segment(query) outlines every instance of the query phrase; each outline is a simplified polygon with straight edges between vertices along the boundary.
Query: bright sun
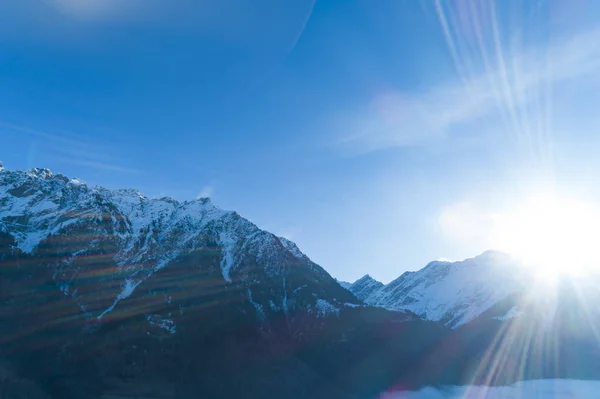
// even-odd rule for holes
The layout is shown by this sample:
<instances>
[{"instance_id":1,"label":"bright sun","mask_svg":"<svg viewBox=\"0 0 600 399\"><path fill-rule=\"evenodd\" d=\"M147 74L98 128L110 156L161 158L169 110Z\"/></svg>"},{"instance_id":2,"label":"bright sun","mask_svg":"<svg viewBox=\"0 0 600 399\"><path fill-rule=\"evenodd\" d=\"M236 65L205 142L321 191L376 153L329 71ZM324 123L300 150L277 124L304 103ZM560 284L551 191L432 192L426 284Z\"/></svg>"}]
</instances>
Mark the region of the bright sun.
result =
<instances>
[{"instance_id":1,"label":"bright sun","mask_svg":"<svg viewBox=\"0 0 600 399\"><path fill-rule=\"evenodd\" d=\"M498 248L513 254L535 270L541 276L553 278L561 274L580 274L587 271L599 269L600 263L600 208L585 202L546 195L538 195L530 199L511 211L506 213L495 215L496 235L495 239Z\"/></svg>"}]
</instances>

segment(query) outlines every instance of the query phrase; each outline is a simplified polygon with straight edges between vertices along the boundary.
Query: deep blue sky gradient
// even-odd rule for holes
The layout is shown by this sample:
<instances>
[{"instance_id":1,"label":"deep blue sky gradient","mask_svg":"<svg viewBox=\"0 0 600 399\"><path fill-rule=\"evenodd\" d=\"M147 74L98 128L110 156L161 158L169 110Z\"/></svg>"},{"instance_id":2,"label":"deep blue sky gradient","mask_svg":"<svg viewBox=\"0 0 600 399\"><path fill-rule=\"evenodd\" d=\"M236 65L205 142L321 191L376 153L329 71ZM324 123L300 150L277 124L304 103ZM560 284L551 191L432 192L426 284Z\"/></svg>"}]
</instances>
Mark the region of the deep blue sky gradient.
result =
<instances>
[{"instance_id":1,"label":"deep blue sky gradient","mask_svg":"<svg viewBox=\"0 0 600 399\"><path fill-rule=\"evenodd\" d=\"M487 249L483 243L458 245L440 232L438 217L448 205L472 200L487 204L514 198L530 180L552 171L552 180L591 182L599 169L594 159L599 143L594 132L594 87L578 83L579 90L558 85L551 97L587 99L558 105L564 112L553 112L553 155L549 164L544 154L549 147L548 138L532 151L510 131L501 107L478 114L478 108L442 127L434 126L442 117L415 119L413 104L440 112L457 107L468 95L444 104L433 104L446 87L463 87L465 74L472 81L486 72L473 30L458 31L466 70L455 63L434 1L225 0L167 1L105 0L104 9L96 3L71 0L27 0L0 4L0 159L8 169L42 167L106 187L133 187L150 196L171 196L182 200L208 193L219 206L238 211L261 227L294 240L306 254L340 279L353 280L366 273L385 281L440 257L463 258ZM543 52L553 43L593 29L599 6L585 1L568 8L551 1L532 3L506 1L495 6L502 44L519 37L519 53ZM493 38L484 26L481 43L493 50ZM462 10L442 1L446 15L459 15ZM569 130L579 120L576 140ZM531 109L522 106L521 122ZM537 90L545 100L548 90Z\"/></svg>"}]
</instances>

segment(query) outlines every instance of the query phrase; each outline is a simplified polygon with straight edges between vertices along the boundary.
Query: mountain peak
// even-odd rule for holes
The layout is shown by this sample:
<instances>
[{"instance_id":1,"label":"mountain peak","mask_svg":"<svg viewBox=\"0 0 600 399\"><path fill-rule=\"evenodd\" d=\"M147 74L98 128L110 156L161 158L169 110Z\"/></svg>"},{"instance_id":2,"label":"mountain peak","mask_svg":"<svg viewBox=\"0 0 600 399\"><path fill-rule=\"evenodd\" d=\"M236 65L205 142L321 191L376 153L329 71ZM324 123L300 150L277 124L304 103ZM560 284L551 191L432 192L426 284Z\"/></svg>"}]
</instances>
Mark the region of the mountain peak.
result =
<instances>
[{"instance_id":1,"label":"mountain peak","mask_svg":"<svg viewBox=\"0 0 600 399\"><path fill-rule=\"evenodd\" d=\"M30 172L32 175L43 178L51 178L53 175L51 171L49 169L45 168L32 168Z\"/></svg>"},{"instance_id":2,"label":"mountain peak","mask_svg":"<svg viewBox=\"0 0 600 399\"><path fill-rule=\"evenodd\" d=\"M369 275L371 274L366 274L354 282L354 284L361 283L363 283L371 281L378 281L376 280Z\"/></svg>"},{"instance_id":3,"label":"mountain peak","mask_svg":"<svg viewBox=\"0 0 600 399\"><path fill-rule=\"evenodd\" d=\"M359 299L364 301L367 298L375 291L379 289L384 286L382 283L374 279L368 274L367 274L362 277L356 281L347 288L350 291Z\"/></svg>"},{"instance_id":4,"label":"mountain peak","mask_svg":"<svg viewBox=\"0 0 600 399\"><path fill-rule=\"evenodd\" d=\"M210 197L198 197L193 201L196 202L203 204L201 205L206 205L213 204L213 203Z\"/></svg>"},{"instance_id":5,"label":"mountain peak","mask_svg":"<svg viewBox=\"0 0 600 399\"><path fill-rule=\"evenodd\" d=\"M235 212L221 210L208 198L180 202L173 198L149 199L135 189L113 189L76 183L61 174L54 175L47 169L35 168L29 171L3 171L0 180L0 230L10 235L12 244L23 256L39 257L43 263L46 251L55 250L69 257L45 266L53 269L56 286L80 305L84 313L99 320L117 309L131 296L142 295L136 287L150 284L165 267L172 271L182 264L194 263L181 271L184 281L202 267L201 276L209 275L213 284L245 286L252 305L260 315L270 311L286 313L298 309L317 312L318 304L327 303L328 309L341 309L345 303L356 302L351 295L333 282L331 276L302 253L294 243L263 230ZM109 296L100 301L94 299L95 293L86 291L87 287L77 278L100 253L108 271L103 277L111 286ZM332 288L324 292L318 285L322 283ZM109 254L104 253L106 247L112 248Z\"/></svg>"},{"instance_id":6,"label":"mountain peak","mask_svg":"<svg viewBox=\"0 0 600 399\"><path fill-rule=\"evenodd\" d=\"M433 321L440 321L450 327L457 327L472 320L495 304L520 291L525 283L519 269L519 264L510 256L500 251L487 251L475 257L456 262L438 261L429 262L424 268L414 272L406 272L392 282L373 291L364 300L367 304L391 309L409 311Z\"/></svg>"}]
</instances>

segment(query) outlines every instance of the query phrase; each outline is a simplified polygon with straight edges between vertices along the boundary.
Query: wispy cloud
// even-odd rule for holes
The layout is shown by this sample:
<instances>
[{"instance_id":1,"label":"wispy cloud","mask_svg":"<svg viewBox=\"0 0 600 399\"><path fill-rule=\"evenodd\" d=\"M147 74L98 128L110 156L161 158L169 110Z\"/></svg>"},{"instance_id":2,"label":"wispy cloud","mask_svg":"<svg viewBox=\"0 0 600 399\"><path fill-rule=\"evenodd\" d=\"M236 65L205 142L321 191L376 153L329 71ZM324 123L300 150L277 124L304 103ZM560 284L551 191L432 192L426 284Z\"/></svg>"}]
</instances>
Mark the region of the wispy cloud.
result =
<instances>
[{"instance_id":1,"label":"wispy cloud","mask_svg":"<svg viewBox=\"0 0 600 399\"><path fill-rule=\"evenodd\" d=\"M154 0L87 0L83 1L79 0L45 0L50 4L58 8L59 10L77 18L90 19L106 19L125 18L130 20L144 15L144 11L150 7L155 7L161 2Z\"/></svg>"},{"instance_id":2,"label":"wispy cloud","mask_svg":"<svg viewBox=\"0 0 600 399\"><path fill-rule=\"evenodd\" d=\"M49 132L37 129L30 128L30 127L12 123L4 121L0 121L0 130L20 134L24 134L39 139L66 145L78 147L85 147L90 145L90 143L85 141L80 140L70 135L62 133Z\"/></svg>"},{"instance_id":3,"label":"wispy cloud","mask_svg":"<svg viewBox=\"0 0 600 399\"><path fill-rule=\"evenodd\" d=\"M127 173L140 173L140 170L109 163L105 163L97 161L92 161L79 159L61 158L63 162L72 164L84 166L97 169Z\"/></svg>"},{"instance_id":4,"label":"wispy cloud","mask_svg":"<svg viewBox=\"0 0 600 399\"><path fill-rule=\"evenodd\" d=\"M127 173L139 173L138 169L133 168L122 165L118 158L111 154L115 152L114 145L110 145L96 140L89 139L83 140L72 134L51 132L45 131L3 121L0 121L0 131L20 135L24 135L30 138L37 148L43 150L44 154L63 163L84 166L91 168L105 170ZM35 159L31 159L30 162L35 162ZM42 166L40 165L29 165L32 166Z\"/></svg>"},{"instance_id":5,"label":"wispy cloud","mask_svg":"<svg viewBox=\"0 0 600 399\"><path fill-rule=\"evenodd\" d=\"M502 43L509 35L502 36L493 6L484 6L487 2L449 2L446 10L438 4L437 12L459 79L420 93L402 93L394 90L378 94L372 99L370 108L361 114L344 115L335 126L343 131L337 145L359 152L368 152L394 147L422 146L446 142L456 127L484 120L489 117L498 118L510 138L536 150L546 141L552 130L552 103L556 98L555 87L565 83L574 84L589 83L600 76L600 30L592 30L550 43L539 42L528 46L513 38L509 43ZM517 39L522 26L515 27L514 35Z\"/></svg>"},{"instance_id":6,"label":"wispy cloud","mask_svg":"<svg viewBox=\"0 0 600 399\"><path fill-rule=\"evenodd\" d=\"M214 187L210 185L206 185L208 186L203 187L199 194L196 197L197 199L202 198L208 198L213 196L214 192Z\"/></svg>"},{"instance_id":7,"label":"wispy cloud","mask_svg":"<svg viewBox=\"0 0 600 399\"><path fill-rule=\"evenodd\" d=\"M502 206L486 204L481 201L468 201L453 203L442 208L438 216L437 226L444 239L456 249L470 253L487 249L498 249L523 257L537 257L528 261L540 261L542 257L549 263L559 261L564 265L572 262L577 265L592 262L597 267L600 256L596 250L594 234L600 221L600 211L594 202L588 201L554 192L541 192L513 199L514 203Z\"/></svg>"},{"instance_id":8,"label":"wispy cloud","mask_svg":"<svg viewBox=\"0 0 600 399\"><path fill-rule=\"evenodd\" d=\"M462 248L472 246L484 249L488 249L494 246L493 238L494 233L497 228L497 220L496 213L474 201L463 201L444 206L439 212L437 220L437 227L445 240L454 245Z\"/></svg>"}]
</instances>

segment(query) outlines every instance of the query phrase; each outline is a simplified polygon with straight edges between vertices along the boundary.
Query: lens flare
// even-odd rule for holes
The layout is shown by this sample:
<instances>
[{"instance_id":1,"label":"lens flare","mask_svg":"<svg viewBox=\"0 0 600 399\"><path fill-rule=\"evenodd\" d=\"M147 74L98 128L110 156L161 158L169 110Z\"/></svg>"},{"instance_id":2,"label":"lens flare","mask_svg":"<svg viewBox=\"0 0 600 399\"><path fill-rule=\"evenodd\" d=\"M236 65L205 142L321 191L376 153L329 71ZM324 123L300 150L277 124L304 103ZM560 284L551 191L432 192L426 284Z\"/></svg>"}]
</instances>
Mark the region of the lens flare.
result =
<instances>
[{"instance_id":1,"label":"lens flare","mask_svg":"<svg viewBox=\"0 0 600 399\"><path fill-rule=\"evenodd\" d=\"M600 263L600 253L597 248L598 229L600 225L600 209L592 204L574 199L562 198L551 195L536 195L509 212L496 216L496 240L498 248L513 254L520 258L528 266L535 270L537 274L543 277L553 278L561 274L580 274L584 272L598 270Z\"/></svg>"}]
</instances>

